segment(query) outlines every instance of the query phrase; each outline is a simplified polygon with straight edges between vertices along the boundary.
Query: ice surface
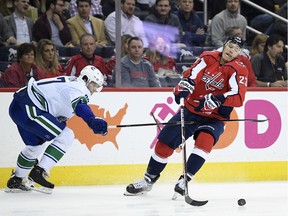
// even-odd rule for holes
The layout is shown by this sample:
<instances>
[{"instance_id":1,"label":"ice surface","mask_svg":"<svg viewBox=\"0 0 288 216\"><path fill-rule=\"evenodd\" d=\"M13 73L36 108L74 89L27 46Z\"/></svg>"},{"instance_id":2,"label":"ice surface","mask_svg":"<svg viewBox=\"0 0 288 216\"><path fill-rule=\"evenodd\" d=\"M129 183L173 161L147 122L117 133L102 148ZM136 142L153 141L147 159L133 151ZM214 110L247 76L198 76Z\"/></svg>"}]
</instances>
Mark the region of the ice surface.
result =
<instances>
[{"instance_id":1,"label":"ice surface","mask_svg":"<svg viewBox=\"0 0 288 216\"><path fill-rule=\"evenodd\" d=\"M194 207L185 203L183 196L174 201L171 199L173 194L174 183L168 184L159 183L155 184L152 190L146 196L131 197L123 196L126 185L92 186L55 187L53 194L49 195L36 192L11 194L5 193L3 189L0 192L0 216L86 216L164 216L236 216L240 215L247 216L288 216L288 183L284 181L277 182L260 182L238 183L198 183L192 182L189 186L189 193L192 198L202 200L209 199L208 204L202 207ZM246 205L241 207L236 202L241 198L246 199Z\"/></svg>"}]
</instances>

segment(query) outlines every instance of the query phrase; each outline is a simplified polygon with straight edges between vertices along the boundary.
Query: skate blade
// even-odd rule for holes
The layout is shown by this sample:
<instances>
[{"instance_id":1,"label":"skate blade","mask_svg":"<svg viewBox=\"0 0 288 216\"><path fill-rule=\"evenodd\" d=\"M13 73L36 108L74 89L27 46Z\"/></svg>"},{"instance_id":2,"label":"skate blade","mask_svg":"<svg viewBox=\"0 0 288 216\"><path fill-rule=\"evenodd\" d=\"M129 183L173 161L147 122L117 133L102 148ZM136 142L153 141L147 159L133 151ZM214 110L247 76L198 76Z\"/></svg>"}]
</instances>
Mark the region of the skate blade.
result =
<instances>
[{"instance_id":1,"label":"skate blade","mask_svg":"<svg viewBox=\"0 0 288 216\"><path fill-rule=\"evenodd\" d=\"M31 193L31 191L29 187L28 189L30 190L25 191L20 189L12 188L14 189L9 188L5 188L4 192L9 193Z\"/></svg>"},{"instance_id":2,"label":"skate blade","mask_svg":"<svg viewBox=\"0 0 288 216\"><path fill-rule=\"evenodd\" d=\"M146 195L148 191L144 191L137 193L130 193L127 191L126 191L122 194L125 196L139 196Z\"/></svg>"},{"instance_id":3,"label":"skate blade","mask_svg":"<svg viewBox=\"0 0 288 216\"><path fill-rule=\"evenodd\" d=\"M46 194L52 194L53 190L53 189L45 187L42 186L30 180L24 185L28 188L34 191Z\"/></svg>"},{"instance_id":4,"label":"skate blade","mask_svg":"<svg viewBox=\"0 0 288 216\"><path fill-rule=\"evenodd\" d=\"M181 196L178 192L174 192L174 195L172 196L172 200L176 200L179 196Z\"/></svg>"}]
</instances>

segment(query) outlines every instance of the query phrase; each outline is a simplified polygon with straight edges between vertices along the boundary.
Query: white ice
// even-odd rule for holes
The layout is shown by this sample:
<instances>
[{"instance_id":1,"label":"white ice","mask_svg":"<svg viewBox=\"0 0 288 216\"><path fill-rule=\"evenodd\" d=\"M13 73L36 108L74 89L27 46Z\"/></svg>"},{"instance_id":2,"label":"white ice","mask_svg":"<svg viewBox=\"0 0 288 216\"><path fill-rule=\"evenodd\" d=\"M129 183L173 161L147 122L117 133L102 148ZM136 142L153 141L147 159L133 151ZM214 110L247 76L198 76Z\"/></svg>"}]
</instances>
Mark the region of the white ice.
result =
<instances>
[{"instance_id":1,"label":"white ice","mask_svg":"<svg viewBox=\"0 0 288 216\"><path fill-rule=\"evenodd\" d=\"M3 189L0 192L0 216L100 216L184 216L267 216L288 216L288 185L287 181L281 181L277 182L260 182L238 183L198 183L192 182L189 186L189 193L192 198L201 200L210 199L207 205L200 207L194 207L185 203L183 196L174 201L172 199L174 184L160 183L155 184L152 190L144 196L132 197L123 196L126 185L90 186L55 187L53 194L49 195L43 194L36 192L11 194L5 193ZM245 206L238 206L237 199L244 198L247 202Z\"/></svg>"}]
</instances>

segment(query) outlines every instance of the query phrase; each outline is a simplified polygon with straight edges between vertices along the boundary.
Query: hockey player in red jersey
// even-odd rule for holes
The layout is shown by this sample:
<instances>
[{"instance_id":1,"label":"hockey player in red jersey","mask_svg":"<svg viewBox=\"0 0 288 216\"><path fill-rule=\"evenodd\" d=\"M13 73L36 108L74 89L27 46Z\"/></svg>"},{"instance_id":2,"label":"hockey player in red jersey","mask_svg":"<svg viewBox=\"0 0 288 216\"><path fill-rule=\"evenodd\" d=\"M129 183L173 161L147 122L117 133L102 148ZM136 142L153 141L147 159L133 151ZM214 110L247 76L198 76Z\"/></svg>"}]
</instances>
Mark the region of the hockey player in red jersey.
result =
<instances>
[{"instance_id":1,"label":"hockey player in red jersey","mask_svg":"<svg viewBox=\"0 0 288 216\"><path fill-rule=\"evenodd\" d=\"M187 161L187 178L189 182L193 177L201 168L213 147L217 142L220 136L224 131L224 122L219 120L229 119L231 113L234 107L241 107L243 104L247 87L247 82L248 70L241 61L237 58L241 51L244 41L239 37L230 37L223 46L223 51L204 51L190 68L183 73L183 78L174 89L175 100L178 105L181 98L185 98L185 104L184 113L185 121L193 121L196 123L190 124L185 124L185 140L192 136L196 142L194 148ZM182 143L181 136L181 125L166 125L159 134L157 143L154 152L151 157L143 179L135 183L129 184L126 188L125 195L139 195L151 190L153 185L159 178L167 163L169 158L177 147ZM174 187L175 194L185 195L184 186L185 182L182 174ZM170 119L170 122L180 122L180 111Z\"/></svg>"}]
</instances>

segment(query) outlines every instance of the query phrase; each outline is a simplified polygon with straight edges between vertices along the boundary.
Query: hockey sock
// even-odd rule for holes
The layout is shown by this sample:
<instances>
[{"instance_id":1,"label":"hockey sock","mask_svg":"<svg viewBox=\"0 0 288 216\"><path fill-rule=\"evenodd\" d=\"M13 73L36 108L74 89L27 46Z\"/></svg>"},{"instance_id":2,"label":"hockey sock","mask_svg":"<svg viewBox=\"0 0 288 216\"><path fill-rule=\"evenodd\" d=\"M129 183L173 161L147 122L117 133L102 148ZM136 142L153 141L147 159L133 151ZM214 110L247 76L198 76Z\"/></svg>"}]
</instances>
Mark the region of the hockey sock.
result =
<instances>
[{"instance_id":1,"label":"hockey sock","mask_svg":"<svg viewBox=\"0 0 288 216\"><path fill-rule=\"evenodd\" d=\"M212 149L214 142L215 141L213 136L209 133L208 133L201 131L198 135L195 141L195 147L192 152L188 159L187 164L187 172L193 175L195 175L199 170L205 162L208 156Z\"/></svg>"},{"instance_id":2,"label":"hockey sock","mask_svg":"<svg viewBox=\"0 0 288 216\"><path fill-rule=\"evenodd\" d=\"M36 160L40 154L41 154L45 147L45 145L40 145L38 146L26 146L20 153L17 160L17 166L15 171L15 175L20 178L26 178L31 169L35 165L36 161Z\"/></svg>"},{"instance_id":3,"label":"hockey sock","mask_svg":"<svg viewBox=\"0 0 288 216\"><path fill-rule=\"evenodd\" d=\"M47 172L49 172L52 167L63 157L66 152L71 146L73 142L74 138L74 134L72 130L66 127L58 137L56 137L52 144L51 144L47 147L41 160L38 165L45 170Z\"/></svg>"},{"instance_id":4,"label":"hockey sock","mask_svg":"<svg viewBox=\"0 0 288 216\"><path fill-rule=\"evenodd\" d=\"M193 152L191 154L188 159L187 164L187 172L193 175L194 176L199 170L205 162L206 158L208 155L207 153L200 149L196 148L194 148Z\"/></svg>"},{"instance_id":5,"label":"hockey sock","mask_svg":"<svg viewBox=\"0 0 288 216\"><path fill-rule=\"evenodd\" d=\"M164 169L165 168L168 161L167 157L166 159L161 158L154 153L151 157L149 163L148 162L147 172L148 174L157 176L160 175L160 174Z\"/></svg>"}]
</instances>

